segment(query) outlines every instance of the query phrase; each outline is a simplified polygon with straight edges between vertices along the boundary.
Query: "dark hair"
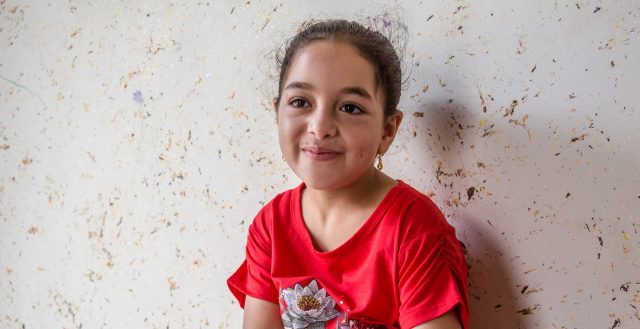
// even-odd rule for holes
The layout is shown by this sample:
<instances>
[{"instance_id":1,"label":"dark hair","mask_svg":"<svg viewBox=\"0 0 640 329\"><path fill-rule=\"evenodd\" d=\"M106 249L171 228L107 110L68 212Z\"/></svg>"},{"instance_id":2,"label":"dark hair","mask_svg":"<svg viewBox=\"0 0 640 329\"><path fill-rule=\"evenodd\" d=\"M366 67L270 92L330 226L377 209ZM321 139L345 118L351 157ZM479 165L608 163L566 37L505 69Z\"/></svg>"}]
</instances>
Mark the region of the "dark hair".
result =
<instances>
[{"instance_id":1,"label":"dark hair","mask_svg":"<svg viewBox=\"0 0 640 329\"><path fill-rule=\"evenodd\" d=\"M284 81L290 70L291 63L297 52L310 43L317 40L346 41L356 48L359 53L373 65L375 70L376 88L381 86L384 96L384 117L386 118L393 114L397 107L401 93L402 76L400 60L396 51L388 38L379 32L352 21L331 19L320 21L310 21L303 23L296 35L288 41L285 47L284 56L276 56L279 67L279 84L276 102L280 102ZM384 20L384 27L388 27L390 23Z\"/></svg>"}]
</instances>

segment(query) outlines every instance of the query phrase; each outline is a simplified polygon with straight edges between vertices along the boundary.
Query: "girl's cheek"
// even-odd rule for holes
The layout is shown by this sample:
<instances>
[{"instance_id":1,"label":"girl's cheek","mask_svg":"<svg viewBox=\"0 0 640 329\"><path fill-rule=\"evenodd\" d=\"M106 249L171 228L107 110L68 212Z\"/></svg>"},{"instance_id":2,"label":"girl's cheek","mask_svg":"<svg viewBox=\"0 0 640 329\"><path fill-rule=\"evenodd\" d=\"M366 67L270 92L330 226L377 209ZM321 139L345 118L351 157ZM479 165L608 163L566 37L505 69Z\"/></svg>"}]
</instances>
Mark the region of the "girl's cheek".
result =
<instances>
[{"instance_id":1,"label":"girl's cheek","mask_svg":"<svg viewBox=\"0 0 640 329\"><path fill-rule=\"evenodd\" d=\"M295 134L299 133L295 130L300 130L299 128L299 124L296 124L295 120L292 120L292 118L284 116L279 121L278 125L278 129L281 135L282 136L286 138L292 138Z\"/></svg>"},{"instance_id":2,"label":"girl's cheek","mask_svg":"<svg viewBox=\"0 0 640 329\"><path fill-rule=\"evenodd\" d=\"M278 113L277 120L277 125L280 127L286 124L289 119L286 112L286 109L281 108Z\"/></svg>"},{"instance_id":3,"label":"girl's cheek","mask_svg":"<svg viewBox=\"0 0 640 329\"><path fill-rule=\"evenodd\" d=\"M288 130L293 133L304 128L306 128L305 121L304 117L300 115L285 115L282 120L283 124L283 128Z\"/></svg>"}]
</instances>

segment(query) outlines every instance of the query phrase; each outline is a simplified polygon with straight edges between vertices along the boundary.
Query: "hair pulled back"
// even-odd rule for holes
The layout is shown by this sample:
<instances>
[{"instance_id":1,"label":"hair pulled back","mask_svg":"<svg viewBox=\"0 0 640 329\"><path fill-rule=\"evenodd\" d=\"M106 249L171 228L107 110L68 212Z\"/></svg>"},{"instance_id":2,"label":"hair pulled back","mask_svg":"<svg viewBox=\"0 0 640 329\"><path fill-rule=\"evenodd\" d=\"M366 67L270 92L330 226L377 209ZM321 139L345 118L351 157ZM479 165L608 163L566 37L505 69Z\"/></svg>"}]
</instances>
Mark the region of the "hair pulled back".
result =
<instances>
[{"instance_id":1,"label":"hair pulled back","mask_svg":"<svg viewBox=\"0 0 640 329\"><path fill-rule=\"evenodd\" d=\"M279 103L281 98L283 85L290 70L292 61L299 50L314 41L322 40L347 42L357 49L360 55L371 63L374 68L376 88L382 88L384 99L384 117L386 118L393 114L397 107L401 93L402 75L400 59L389 39L379 32L353 21L331 19L319 21L310 21L303 23L298 32L285 46L284 56L276 56L279 67L279 84L276 102ZM384 21L384 28L391 24Z\"/></svg>"}]
</instances>

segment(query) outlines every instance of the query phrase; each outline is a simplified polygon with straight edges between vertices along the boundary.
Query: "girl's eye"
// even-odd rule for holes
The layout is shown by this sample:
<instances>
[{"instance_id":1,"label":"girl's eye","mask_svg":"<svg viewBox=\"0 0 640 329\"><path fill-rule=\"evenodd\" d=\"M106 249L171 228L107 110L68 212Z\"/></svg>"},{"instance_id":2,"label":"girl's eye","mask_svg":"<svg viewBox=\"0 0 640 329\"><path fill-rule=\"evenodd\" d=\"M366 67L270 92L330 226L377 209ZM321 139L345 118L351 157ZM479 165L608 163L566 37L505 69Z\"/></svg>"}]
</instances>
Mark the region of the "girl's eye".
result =
<instances>
[{"instance_id":1,"label":"girl's eye","mask_svg":"<svg viewBox=\"0 0 640 329\"><path fill-rule=\"evenodd\" d=\"M295 99L290 102L290 105L297 108L300 107L304 107L309 105L310 104L306 101L302 99Z\"/></svg>"},{"instance_id":2,"label":"girl's eye","mask_svg":"<svg viewBox=\"0 0 640 329\"><path fill-rule=\"evenodd\" d=\"M350 114L359 114L364 112L357 106L353 104L346 104L341 107L341 109L342 111Z\"/></svg>"}]
</instances>

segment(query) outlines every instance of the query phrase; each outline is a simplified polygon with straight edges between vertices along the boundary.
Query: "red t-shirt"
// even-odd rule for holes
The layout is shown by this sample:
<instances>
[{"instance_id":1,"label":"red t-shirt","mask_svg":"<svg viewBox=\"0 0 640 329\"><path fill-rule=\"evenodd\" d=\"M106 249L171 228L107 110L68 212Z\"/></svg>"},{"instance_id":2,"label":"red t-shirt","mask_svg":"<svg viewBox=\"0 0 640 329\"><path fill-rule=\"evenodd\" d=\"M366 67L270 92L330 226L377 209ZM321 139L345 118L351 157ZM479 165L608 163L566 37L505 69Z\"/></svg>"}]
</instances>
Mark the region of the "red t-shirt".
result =
<instances>
[{"instance_id":1,"label":"red t-shirt","mask_svg":"<svg viewBox=\"0 0 640 329\"><path fill-rule=\"evenodd\" d=\"M229 288L243 308L246 295L278 304L285 328L338 328L337 323L346 323L345 328L411 328L435 318L455 308L463 327L468 328L467 270L462 247L455 235L455 230L446 220L435 204L428 197L399 180L397 185L391 189L371 215L349 239L336 249L326 252L316 251L302 217L301 204L301 192L305 187L304 183L280 194L262 208L249 228L245 261L227 281Z\"/></svg>"}]
</instances>

